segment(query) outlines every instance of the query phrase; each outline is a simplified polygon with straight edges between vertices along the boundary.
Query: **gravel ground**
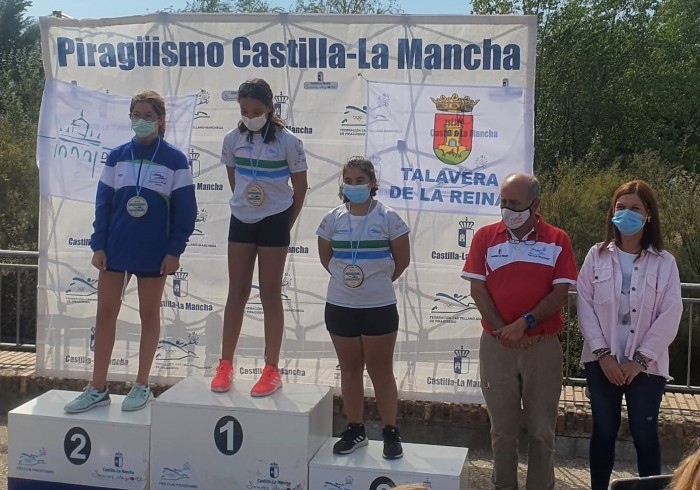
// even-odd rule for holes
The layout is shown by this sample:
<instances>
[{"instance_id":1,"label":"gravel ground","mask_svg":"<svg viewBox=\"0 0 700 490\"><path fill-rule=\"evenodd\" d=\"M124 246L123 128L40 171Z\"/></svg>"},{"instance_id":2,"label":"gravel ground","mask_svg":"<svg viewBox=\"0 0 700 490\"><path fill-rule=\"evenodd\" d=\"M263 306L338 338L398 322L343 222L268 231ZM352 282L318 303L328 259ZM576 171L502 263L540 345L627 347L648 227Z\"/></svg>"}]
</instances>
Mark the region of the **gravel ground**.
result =
<instances>
[{"instance_id":1,"label":"gravel ground","mask_svg":"<svg viewBox=\"0 0 700 490\"><path fill-rule=\"evenodd\" d=\"M588 478L587 461L580 458L557 458L556 467L557 490L589 489ZM469 489L490 489L490 478L492 465L490 452L485 450L470 451L469 480ZM7 418L3 414L0 418L0 490L7 490L7 471L8 467L7 454ZM634 476L634 464L630 462L621 462L616 465L615 477ZM521 488L525 488L526 459L521 459L519 472L520 476Z\"/></svg>"}]
</instances>

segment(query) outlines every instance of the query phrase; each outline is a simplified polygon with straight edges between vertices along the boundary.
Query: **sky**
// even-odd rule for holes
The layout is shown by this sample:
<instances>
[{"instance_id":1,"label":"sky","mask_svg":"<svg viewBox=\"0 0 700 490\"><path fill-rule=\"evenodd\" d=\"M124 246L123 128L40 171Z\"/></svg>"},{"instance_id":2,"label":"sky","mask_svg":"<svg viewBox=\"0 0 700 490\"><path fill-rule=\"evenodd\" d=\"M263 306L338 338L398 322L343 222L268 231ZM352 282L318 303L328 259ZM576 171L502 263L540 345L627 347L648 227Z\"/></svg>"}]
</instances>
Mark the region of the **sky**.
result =
<instances>
[{"instance_id":1,"label":"sky","mask_svg":"<svg viewBox=\"0 0 700 490\"><path fill-rule=\"evenodd\" d=\"M183 8L187 4L186 0L113 0L33 0L33 5L27 11L28 17L36 17L50 15L55 10L59 10L73 18L96 18L117 17L150 13L170 8L177 9ZM397 0L406 14L468 14L471 9L469 0ZM287 10L292 6L296 4L296 0L268 0L272 7L281 7Z\"/></svg>"}]
</instances>

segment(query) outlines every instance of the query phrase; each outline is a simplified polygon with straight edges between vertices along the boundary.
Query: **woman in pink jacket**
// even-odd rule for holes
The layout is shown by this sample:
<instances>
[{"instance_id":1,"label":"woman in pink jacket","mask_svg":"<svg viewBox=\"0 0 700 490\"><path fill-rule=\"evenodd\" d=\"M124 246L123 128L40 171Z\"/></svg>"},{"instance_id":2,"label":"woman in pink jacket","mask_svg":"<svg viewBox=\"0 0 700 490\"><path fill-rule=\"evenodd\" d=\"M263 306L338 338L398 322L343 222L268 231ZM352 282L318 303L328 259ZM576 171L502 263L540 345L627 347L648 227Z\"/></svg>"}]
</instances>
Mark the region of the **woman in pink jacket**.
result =
<instances>
[{"instance_id":1,"label":"woman in pink jacket","mask_svg":"<svg viewBox=\"0 0 700 490\"><path fill-rule=\"evenodd\" d=\"M577 284L579 325L585 341L581 360L585 368L593 415L593 430L590 443L591 490L607 490L615 458L615 443L621 420L622 395L626 399L629 424L637 453L639 476L659 475L662 469L657 424L660 405L666 382L669 378L669 346L676 336L682 312L680 278L674 257L664 250L657 204L652 190L645 181L636 180L624 184L615 191L610 207L605 241L592 247L583 264Z\"/></svg>"}]
</instances>

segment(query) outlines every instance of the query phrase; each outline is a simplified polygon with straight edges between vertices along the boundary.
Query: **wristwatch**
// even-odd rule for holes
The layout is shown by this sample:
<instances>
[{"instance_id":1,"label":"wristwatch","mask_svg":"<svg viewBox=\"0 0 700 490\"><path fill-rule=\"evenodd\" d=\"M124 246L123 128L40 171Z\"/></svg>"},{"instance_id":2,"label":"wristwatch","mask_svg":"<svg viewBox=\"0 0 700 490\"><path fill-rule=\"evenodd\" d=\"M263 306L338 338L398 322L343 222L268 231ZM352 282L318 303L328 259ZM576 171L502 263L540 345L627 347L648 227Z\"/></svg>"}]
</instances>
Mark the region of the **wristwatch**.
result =
<instances>
[{"instance_id":1,"label":"wristwatch","mask_svg":"<svg viewBox=\"0 0 700 490\"><path fill-rule=\"evenodd\" d=\"M527 328L528 329L532 329L533 327L534 329L537 324L535 317L529 312L521 316L526 320Z\"/></svg>"}]
</instances>

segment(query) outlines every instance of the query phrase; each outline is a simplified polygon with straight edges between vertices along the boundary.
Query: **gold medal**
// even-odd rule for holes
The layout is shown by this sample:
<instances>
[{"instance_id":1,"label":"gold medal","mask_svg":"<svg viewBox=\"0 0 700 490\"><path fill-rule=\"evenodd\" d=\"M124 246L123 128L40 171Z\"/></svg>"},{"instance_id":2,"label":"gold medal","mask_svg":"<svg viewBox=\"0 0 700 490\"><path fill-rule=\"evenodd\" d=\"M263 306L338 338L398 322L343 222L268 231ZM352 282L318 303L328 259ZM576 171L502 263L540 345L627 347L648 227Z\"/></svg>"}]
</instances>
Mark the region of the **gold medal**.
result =
<instances>
[{"instance_id":1,"label":"gold medal","mask_svg":"<svg viewBox=\"0 0 700 490\"><path fill-rule=\"evenodd\" d=\"M135 218L139 218L144 216L148 210L148 204L145 198L138 196L133 196L127 201L126 208L129 215Z\"/></svg>"},{"instance_id":2,"label":"gold medal","mask_svg":"<svg viewBox=\"0 0 700 490\"><path fill-rule=\"evenodd\" d=\"M343 271L343 281L346 286L350 288L356 288L360 286L363 282L364 278L364 274L362 270L359 266L355 265L348 265Z\"/></svg>"},{"instance_id":3,"label":"gold medal","mask_svg":"<svg viewBox=\"0 0 700 490\"><path fill-rule=\"evenodd\" d=\"M246 198L249 204L257 207L263 204L265 199L265 195L263 190L261 186L254 183L252 183L247 186L246 191Z\"/></svg>"}]
</instances>

